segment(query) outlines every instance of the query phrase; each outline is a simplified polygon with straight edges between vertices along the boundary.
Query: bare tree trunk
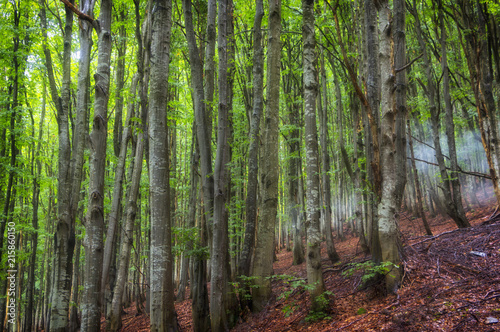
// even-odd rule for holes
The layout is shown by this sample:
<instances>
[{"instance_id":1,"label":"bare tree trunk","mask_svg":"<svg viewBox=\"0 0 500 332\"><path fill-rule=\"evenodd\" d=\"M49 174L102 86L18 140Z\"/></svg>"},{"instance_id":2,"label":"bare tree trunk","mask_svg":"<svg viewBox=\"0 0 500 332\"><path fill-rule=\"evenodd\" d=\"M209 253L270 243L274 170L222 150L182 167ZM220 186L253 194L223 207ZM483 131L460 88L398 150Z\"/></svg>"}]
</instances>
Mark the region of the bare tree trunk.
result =
<instances>
[{"instance_id":1,"label":"bare tree trunk","mask_svg":"<svg viewBox=\"0 0 500 332\"><path fill-rule=\"evenodd\" d=\"M260 162L260 220L258 224L257 241L253 271L252 273L256 278L255 283L257 287L252 291L253 310L258 311L262 310L271 297L271 282L269 278L273 272L274 245L278 200L279 166L279 105L280 89L279 84L269 84L266 91L267 103L263 123L262 151ZM267 70L267 82L280 82L280 74L281 44L280 40L281 32L281 0L272 0L269 4L269 44Z\"/></svg>"},{"instance_id":2,"label":"bare tree trunk","mask_svg":"<svg viewBox=\"0 0 500 332\"><path fill-rule=\"evenodd\" d=\"M401 179L402 173L398 171L396 167L401 167L401 159L406 164L405 153L397 148L405 137L401 137L400 122L406 116L405 97L405 72L396 72L395 67L402 68L405 63L405 16L404 1L396 0L394 4L394 21L392 21L392 13L387 1L378 1L380 46L381 98L381 143L380 147L381 155L381 173L383 189L381 199L378 207L379 227L378 231L381 245L381 257L383 262L391 262L393 265L390 272L386 275L386 287L389 292L394 292L398 289L401 282L402 274L400 246L400 242L397 224L397 219L404 190L405 177ZM395 53L392 48L393 37Z\"/></svg>"},{"instance_id":3,"label":"bare tree trunk","mask_svg":"<svg viewBox=\"0 0 500 332\"><path fill-rule=\"evenodd\" d=\"M150 278L149 282L151 298L151 331L177 331L177 324L174 305L174 293L172 276L173 260L171 249L171 223L169 209L170 205L169 170L169 160L167 130L167 116L166 112L168 93L168 82L169 72L172 2L168 0L156 0L152 14L153 19L151 54L151 76L149 106L148 112L149 116L149 135L150 161L149 168L151 215Z\"/></svg>"},{"instance_id":4,"label":"bare tree trunk","mask_svg":"<svg viewBox=\"0 0 500 332\"><path fill-rule=\"evenodd\" d=\"M250 140L248 156L248 175L247 186L246 209L246 221L244 241L238 268L238 275L250 276L252 269L252 258L255 246L255 235L257 216L257 190L258 186L259 154L259 142L260 138L259 133L261 116L263 108L264 65L264 52L262 42L262 30L261 32L262 19L264 15L263 0L256 0L256 11L254 20L253 33L253 106L250 121Z\"/></svg>"},{"instance_id":5,"label":"bare tree trunk","mask_svg":"<svg viewBox=\"0 0 500 332\"><path fill-rule=\"evenodd\" d=\"M115 180L113 189L111 209L108 218L108 228L106 234L106 241L104 249L103 264L103 269L101 285L102 291L111 291L111 287L108 280L113 252L115 252L116 230L118 223L119 213L122 203L123 182L124 176L128 142L129 142L131 134L131 125L130 120L133 116L134 110L134 101L137 88L138 76L137 74L133 77L130 89L132 98L131 99L128 108L126 121L126 125L121 135L121 142L119 151L118 162L115 171Z\"/></svg>"},{"instance_id":6,"label":"bare tree trunk","mask_svg":"<svg viewBox=\"0 0 500 332\"><path fill-rule=\"evenodd\" d=\"M321 73L322 91L321 98L318 98L319 102L319 106L318 113L320 117L320 133L322 165L322 178L323 200L322 204L324 208L324 213L327 253L330 261L334 264L341 259L335 249L332 232L331 185L329 171L330 173L330 156L328 150L330 143L328 135L328 101L327 96L326 73L324 59L324 54L321 54Z\"/></svg>"},{"instance_id":7,"label":"bare tree trunk","mask_svg":"<svg viewBox=\"0 0 500 332\"><path fill-rule=\"evenodd\" d=\"M139 132L137 136L137 144L135 153L133 171L131 179L131 183L126 204L126 218L124 232L122 236L119 260L120 264L117 275L117 279L112 301L110 318L108 322L107 329L111 331L117 331L121 325L121 318L122 296L127 280L131 248L133 243L133 233L137 210L137 200L139 192L142 168L144 144L143 133Z\"/></svg>"},{"instance_id":8,"label":"bare tree trunk","mask_svg":"<svg viewBox=\"0 0 500 332\"><path fill-rule=\"evenodd\" d=\"M95 76L95 94L93 128L90 138L91 143L89 195L89 202L85 224L86 230L84 243L85 249L85 285L82 304L82 331L100 331L102 297L101 281L103 262L104 205L104 184L106 161L107 133L107 110L109 98L110 67L111 51L111 22L112 4L110 0L102 0L99 19L100 27L98 34L99 39L97 72Z\"/></svg>"},{"instance_id":9,"label":"bare tree trunk","mask_svg":"<svg viewBox=\"0 0 500 332\"><path fill-rule=\"evenodd\" d=\"M228 166L230 159L230 148L229 144L230 130L229 125L230 101L231 97L228 72L230 51L232 16L232 0L223 0L218 2L218 37L219 71L218 79L219 87L218 123L217 144L217 151L214 172L214 204L213 227L213 236L211 262L211 283L210 298L211 302L210 309L212 331L221 331L229 329L228 314L226 310L228 306L226 295L229 284L229 277L226 266L228 259L228 205L230 193L230 173Z\"/></svg>"},{"instance_id":10,"label":"bare tree trunk","mask_svg":"<svg viewBox=\"0 0 500 332\"><path fill-rule=\"evenodd\" d=\"M308 283L311 288L309 291L311 297L312 307L312 311L322 311L326 309L326 302L318 300L324 295L325 287L322 272L320 249L321 239L319 220L320 216L319 187L319 160L318 143L316 119L316 100L318 89L318 84L315 66L316 62L315 45L315 33L314 0L302 0L303 19L302 36L303 40L304 96L305 134L306 158L306 166L307 180L306 184L307 192L306 214L307 242L307 273Z\"/></svg>"},{"instance_id":11,"label":"bare tree trunk","mask_svg":"<svg viewBox=\"0 0 500 332\"><path fill-rule=\"evenodd\" d=\"M194 30L191 6L191 0L184 0L183 5L190 62L191 66L191 80L193 91L193 95L195 119L196 139L195 143L198 147L195 151L199 151L201 167L201 184L203 191L203 204L206 219L211 220L212 216L214 188L212 169L211 142L211 133L207 111L209 108L205 100L205 93L203 85L203 70L201 60L201 53L197 46ZM202 254L193 256L193 271L191 287L193 302L192 301L193 323L195 330L200 331L208 331L210 324L208 293L206 283L206 257ZM207 232L201 229L199 233L201 241L204 242L203 236L207 236ZM213 61L213 55L211 59L207 59L207 61ZM193 164L192 171L196 169ZM207 82L207 86L211 84ZM205 245L200 243L197 245Z\"/></svg>"},{"instance_id":12,"label":"bare tree trunk","mask_svg":"<svg viewBox=\"0 0 500 332\"><path fill-rule=\"evenodd\" d=\"M33 234L31 234L31 254L29 263L28 284L26 298L26 303L24 329L31 332L33 325L36 325L33 320L34 302L36 258L38 243L38 215L40 186L40 179L42 168L40 157L40 153L43 134L43 128L46 110L46 87L45 82L43 84L42 109L39 126L38 141L33 157L35 161L34 166L35 166L33 183L32 212L32 218Z\"/></svg>"},{"instance_id":13,"label":"bare tree trunk","mask_svg":"<svg viewBox=\"0 0 500 332\"><path fill-rule=\"evenodd\" d=\"M423 201L420 186L418 175L418 171L416 167L415 159L414 154L412 134L410 121L409 120L407 125L408 129L408 137L410 154L411 158L411 162L413 170L414 182L415 183L417 206L418 212L422 219L424 226L427 235L431 236L433 235L424 212L423 205Z\"/></svg>"},{"instance_id":14,"label":"bare tree trunk","mask_svg":"<svg viewBox=\"0 0 500 332\"><path fill-rule=\"evenodd\" d=\"M455 209L460 221L458 225L460 227L470 227L470 224L466 217L462 202L462 197L460 180L459 175L459 170L455 140L455 127L453 117L453 109L450 92L450 76L447 58L447 48L446 41L447 37L446 28L444 21L443 5L441 0L440 0L439 5L440 9L439 13L439 17L441 29L441 64L443 75L443 97L445 102L446 118L445 122L450 162L450 170L451 172L449 181Z\"/></svg>"}]
</instances>

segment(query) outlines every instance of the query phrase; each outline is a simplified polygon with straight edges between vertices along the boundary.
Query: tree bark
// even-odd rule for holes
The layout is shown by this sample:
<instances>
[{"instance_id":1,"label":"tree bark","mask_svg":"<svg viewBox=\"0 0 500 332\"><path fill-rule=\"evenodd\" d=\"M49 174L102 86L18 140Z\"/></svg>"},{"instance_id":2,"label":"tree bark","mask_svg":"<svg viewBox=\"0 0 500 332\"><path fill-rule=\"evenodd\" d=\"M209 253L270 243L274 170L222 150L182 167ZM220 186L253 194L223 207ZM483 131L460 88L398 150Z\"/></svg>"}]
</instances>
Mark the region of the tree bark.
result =
<instances>
[{"instance_id":1,"label":"tree bark","mask_svg":"<svg viewBox=\"0 0 500 332\"><path fill-rule=\"evenodd\" d=\"M134 160L134 164L128 196L126 204L126 219L124 228L124 232L122 236L119 260L120 264L117 275L117 279L112 301L110 318L108 322L107 329L111 331L116 331L120 328L121 324L122 295L127 281L131 248L133 243L133 235L134 225L137 213L137 200L139 192L143 160L144 140L143 133L139 132L137 136L137 143Z\"/></svg>"},{"instance_id":2,"label":"tree bark","mask_svg":"<svg viewBox=\"0 0 500 332\"><path fill-rule=\"evenodd\" d=\"M418 213L422 219L424 226L427 235L431 236L433 235L427 220L423 207L423 202L418 175L418 171L416 167L415 159L414 154L412 134L410 121L408 119L408 137L410 154L411 158L411 162L413 170L414 181L416 193L416 198L417 202L416 202Z\"/></svg>"},{"instance_id":3,"label":"tree bark","mask_svg":"<svg viewBox=\"0 0 500 332\"><path fill-rule=\"evenodd\" d=\"M302 0L303 19L302 36L303 40L304 96L305 134L306 158L306 171L307 177L306 186L307 190L306 195L307 199L306 206L307 252L306 258L308 283L311 288L309 292L312 304L312 311L324 311L326 308L324 301L320 301L320 296L324 296L325 287L322 272L320 249L321 239L319 220L320 220L319 189L319 160L318 143L316 119L316 100L318 89L317 75L316 74L315 33L314 0Z\"/></svg>"},{"instance_id":4,"label":"tree bark","mask_svg":"<svg viewBox=\"0 0 500 332\"><path fill-rule=\"evenodd\" d=\"M117 166L115 170L115 180L113 190L111 208L108 218L108 228L106 234L106 241L104 249L103 264L103 268L101 286L102 291L111 291L111 287L108 280L112 258L115 251L116 235L116 230L118 223L119 213L122 203L121 204L123 193L123 181L124 177L128 143L130 139L132 122L130 122L134 112L134 101L137 88L138 76L137 74L133 77L130 89L132 97L129 104L127 112L127 117L125 122L126 126L123 130L123 134L120 134L121 139Z\"/></svg>"},{"instance_id":5,"label":"tree bark","mask_svg":"<svg viewBox=\"0 0 500 332\"><path fill-rule=\"evenodd\" d=\"M328 150L330 143L328 135L328 103L327 94L326 73L324 59L324 54L321 54L321 75L322 91L321 98L318 98L319 104L318 113L320 117L320 131L321 153L322 176L323 188L323 204L325 215L324 217L325 225L327 253L330 261L334 264L341 259L335 249L332 232L332 221L331 194L330 167L330 156Z\"/></svg>"},{"instance_id":6,"label":"tree bark","mask_svg":"<svg viewBox=\"0 0 500 332\"><path fill-rule=\"evenodd\" d=\"M201 59L201 53L197 46L194 30L191 6L191 0L183 0L183 6L190 63L191 65L191 81L193 92L193 98L195 121L197 151L199 151L201 167L201 183L203 194L203 206L206 219L210 220L212 219L214 187L212 170L211 137L211 133L207 112L208 106L205 100L205 93L203 85L203 69ZM191 287L192 297L193 324L196 331L207 331L210 325L209 306L205 272L206 258L202 254L193 256L193 262L194 266L193 271ZM203 243L203 237L209 233L200 229L200 238ZM196 169L192 167L192 172Z\"/></svg>"},{"instance_id":7,"label":"tree bark","mask_svg":"<svg viewBox=\"0 0 500 332\"><path fill-rule=\"evenodd\" d=\"M262 310L271 297L271 282L269 278L273 272L274 245L278 200L279 166L279 105L280 89L279 84L271 83L280 81L281 37L281 0L271 0L269 4L269 44L267 64L267 82L269 82L266 92L267 105L263 121L262 151L260 162L260 218L258 226L254 265L252 274L256 277L255 283L256 287L252 291L253 310L258 311Z\"/></svg>"},{"instance_id":8,"label":"tree bark","mask_svg":"<svg viewBox=\"0 0 500 332\"><path fill-rule=\"evenodd\" d=\"M151 75L150 92L148 113L149 119L149 146L150 150L149 165L151 221L150 268L150 295L151 331L177 331L177 324L174 305L174 293L172 276L173 260L171 249L171 223L169 210L170 204L169 171L169 159L167 131L167 116L166 112L168 95L168 83L169 71L172 4L171 0L155 0L152 15Z\"/></svg>"},{"instance_id":9,"label":"tree bark","mask_svg":"<svg viewBox=\"0 0 500 332\"><path fill-rule=\"evenodd\" d=\"M394 21L392 21L392 13L389 7L388 1L378 1L380 46L379 51L381 79L381 138L380 142L381 160L381 173L383 189L381 198L378 208L379 227L378 231L381 245L381 257L383 262L389 262L393 264L390 271L385 277L387 292L394 293L399 288L402 277L400 243L397 220L404 190L404 184L405 178L401 179L402 173L398 171L397 167L401 167L400 161L405 150L401 151L398 146L405 139L401 136L400 121L406 117L405 96L406 79L404 71L396 73L395 67L401 68L405 61L405 16L404 1L396 0L394 4ZM392 47L393 38L395 51L394 53Z\"/></svg>"},{"instance_id":10,"label":"tree bark","mask_svg":"<svg viewBox=\"0 0 500 332\"><path fill-rule=\"evenodd\" d=\"M107 111L109 96L111 45L111 21L112 5L111 0L102 0L99 19L100 30L98 32L99 42L97 71L95 75L95 94L93 128L90 136L91 152L89 160L90 168L89 201L85 225L86 231L84 243L85 249L85 285L82 304L82 331L100 331L100 326L102 301L103 297L101 283L103 260L104 207L104 184L106 161L107 133Z\"/></svg>"},{"instance_id":11,"label":"tree bark","mask_svg":"<svg viewBox=\"0 0 500 332\"><path fill-rule=\"evenodd\" d=\"M248 151L248 174L246 204L246 216L245 235L238 268L238 275L250 276L252 269L252 258L255 246L255 234L257 218L257 198L258 178L259 162L258 158L259 154L259 142L260 138L259 134L261 116L263 108L264 66L264 52L262 42L262 35L261 26L264 15L263 0L256 0L256 10L254 19L253 34L253 99L253 104L252 113L250 119L250 130L249 137L250 141Z\"/></svg>"},{"instance_id":12,"label":"tree bark","mask_svg":"<svg viewBox=\"0 0 500 332\"><path fill-rule=\"evenodd\" d=\"M228 261L228 216L229 212L227 206L230 194L230 172L228 166L230 159L230 148L229 143L230 133L229 122L231 98L228 70L229 66L230 49L232 24L232 0L223 0L218 3L218 38L219 72L218 79L219 91L218 114L217 149L214 171L214 203L213 226L213 238L211 256L211 284L210 297L211 303L210 307L211 325L212 331L222 331L230 329L228 318L228 305L226 296L229 286L229 277L226 265Z\"/></svg>"}]
</instances>

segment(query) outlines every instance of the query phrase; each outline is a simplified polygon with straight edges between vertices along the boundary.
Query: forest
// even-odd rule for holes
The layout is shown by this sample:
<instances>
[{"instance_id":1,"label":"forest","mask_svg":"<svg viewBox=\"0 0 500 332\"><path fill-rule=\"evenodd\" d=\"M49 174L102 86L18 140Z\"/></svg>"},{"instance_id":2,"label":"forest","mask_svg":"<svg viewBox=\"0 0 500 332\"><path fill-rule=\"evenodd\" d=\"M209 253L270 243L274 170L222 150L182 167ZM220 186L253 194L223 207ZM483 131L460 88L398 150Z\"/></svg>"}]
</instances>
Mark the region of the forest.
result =
<instances>
[{"instance_id":1,"label":"forest","mask_svg":"<svg viewBox=\"0 0 500 332\"><path fill-rule=\"evenodd\" d=\"M498 328L500 289L500 127L500 1L494 0L185 0L0 0L0 59L3 75L0 87L0 331L369 331L493 331Z\"/></svg>"}]
</instances>

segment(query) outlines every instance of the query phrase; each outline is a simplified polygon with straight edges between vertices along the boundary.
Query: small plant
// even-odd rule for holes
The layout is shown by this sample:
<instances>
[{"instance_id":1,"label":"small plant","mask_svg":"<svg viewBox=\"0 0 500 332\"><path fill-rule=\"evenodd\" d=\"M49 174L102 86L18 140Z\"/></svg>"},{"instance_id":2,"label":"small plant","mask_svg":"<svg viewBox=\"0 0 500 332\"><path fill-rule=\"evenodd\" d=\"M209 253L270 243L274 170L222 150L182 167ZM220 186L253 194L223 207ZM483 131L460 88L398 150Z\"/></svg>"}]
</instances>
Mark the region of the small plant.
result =
<instances>
[{"instance_id":1,"label":"small plant","mask_svg":"<svg viewBox=\"0 0 500 332\"><path fill-rule=\"evenodd\" d=\"M288 300L289 296L294 293L298 288L300 292L302 292L308 289L309 285L307 283L304 279L297 279L296 277L289 275L274 275L270 277L270 278L282 280L289 288L288 290L279 295L278 299L283 299Z\"/></svg>"},{"instance_id":2,"label":"small plant","mask_svg":"<svg viewBox=\"0 0 500 332\"><path fill-rule=\"evenodd\" d=\"M331 319L333 318L323 311L310 311L308 315L306 316L305 320L306 322L311 323L321 320L326 320Z\"/></svg>"},{"instance_id":3,"label":"small plant","mask_svg":"<svg viewBox=\"0 0 500 332\"><path fill-rule=\"evenodd\" d=\"M358 315L362 315L367 313L367 310L365 308L362 308L358 309L357 313Z\"/></svg>"},{"instance_id":4,"label":"small plant","mask_svg":"<svg viewBox=\"0 0 500 332\"><path fill-rule=\"evenodd\" d=\"M345 277L351 277L355 273L359 271L363 271L363 275L361 278L363 283L366 283L374 278L378 276L385 275L390 272L394 268L400 268L391 262L383 262L379 264L375 264L375 263L371 261L367 261L362 263L351 263L351 268L343 272L342 275Z\"/></svg>"},{"instance_id":5,"label":"small plant","mask_svg":"<svg viewBox=\"0 0 500 332\"><path fill-rule=\"evenodd\" d=\"M251 289L256 288L260 286L255 284L255 280L259 277L255 276L246 276L242 275L237 278L238 280L237 282L233 282L231 283L234 288L235 292L239 297L241 300L245 300L248 301L252 299L251 290Z\"/></svg>"},{"instance_id":6,"label":"small plant","mask_svg":"<svg viewBox=\"0 0 500 332\"><path fill-rule=\"evenodd\" d=\"M284 313L285 317L289 317L299 306L297 305L295 301L291 302L293 303L287 304L282 308L282 312Z\"/></svg>"}]
</instances>

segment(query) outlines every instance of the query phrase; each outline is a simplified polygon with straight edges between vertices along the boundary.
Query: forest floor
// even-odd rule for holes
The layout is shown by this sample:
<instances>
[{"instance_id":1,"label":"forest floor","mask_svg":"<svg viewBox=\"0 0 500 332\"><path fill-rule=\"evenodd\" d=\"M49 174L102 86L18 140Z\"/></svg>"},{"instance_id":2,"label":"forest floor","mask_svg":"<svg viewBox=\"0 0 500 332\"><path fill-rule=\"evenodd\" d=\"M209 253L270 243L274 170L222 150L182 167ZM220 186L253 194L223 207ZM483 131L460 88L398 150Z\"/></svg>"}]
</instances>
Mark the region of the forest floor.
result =
<instances>
[{"instance_id":1,"label":"forest floor","mask_svg":"<svg viewBox=\"0 0 500 332\"><path fill-rule=\"evenodd\" d=\"M291 276L273 279L273 298L262 312L243 315L233 331L500 331L500 242L500 221L493 194L488 191L487 198L480 196L481 205L467 211L472 228L458 230L452 220L441 217L428 218L434 237L426 236L421 219L412 217L406 212L401 213L400 224L404 255L404 279L401 287L396 295L383 296L382 285L363 287L362 278L365 272L358 270L346 276L346 271L353 270L353 265L368 261L370 257L363 254L357 237L347 233L344 240L335 239L336 248L342 260L334 265L328 260L323 244L322 251L323 273L326 289L332 293L331 311L321 317L309 313L310 301L309 296L302 286L306 279L306 264L292 266L292 253L284 249L277 254L278 259L274 264L274 274ZM131 306L122 318L122 331L149 331L149 317L144 314L136 317L135 306ZM181 331L192 331L190 299L176 304L176 310Z\"/></svg>"}]
</instances>

